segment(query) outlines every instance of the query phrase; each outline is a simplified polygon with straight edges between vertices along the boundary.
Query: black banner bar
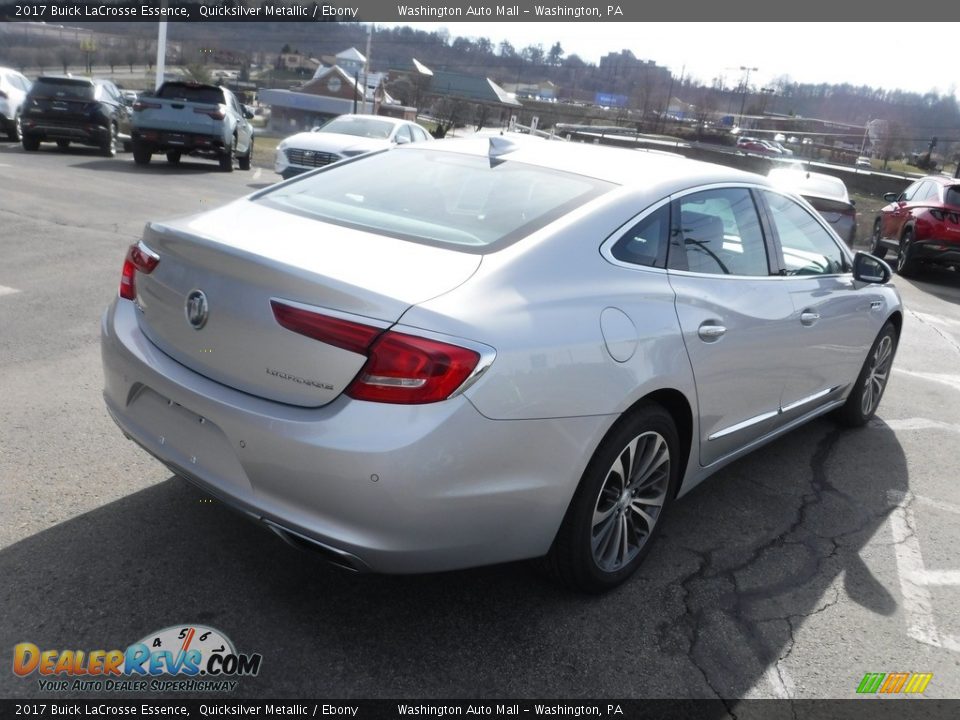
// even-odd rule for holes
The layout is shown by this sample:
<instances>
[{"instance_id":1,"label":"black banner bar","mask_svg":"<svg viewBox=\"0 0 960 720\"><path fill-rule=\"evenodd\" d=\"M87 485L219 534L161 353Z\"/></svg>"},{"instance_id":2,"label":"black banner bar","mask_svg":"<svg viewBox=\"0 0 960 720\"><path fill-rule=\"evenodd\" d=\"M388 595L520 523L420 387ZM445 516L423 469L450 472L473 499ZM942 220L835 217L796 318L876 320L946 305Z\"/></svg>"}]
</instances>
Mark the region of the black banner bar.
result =
<instances>
[{"instance_id":1,"label":"black banner bar","mask_svg":"<svg viewBox=\"0 0 960 720\"><path fill-rule=\"evenodd\" d=\"M932 700L916 698L870 696L854 700L554 700L284 700L246 700L242 699L174 700L100 698L73 700L42 699L32 700L0 700L0 718L40 718L44 720L63 717L140 718L208 718L269 717L376 720L400 718L495 718L499 720L519 718L596 718L634 720L684 719L690 720L850 720L953 720L960 712L960 700Z\"/></svg>"},{"instance_id":2,"label":"black banner bar","mask_svg":"<svg viewBox=\"0 0 960 720\"><path fill-rule=\"evenodd\" d=\"M35 2L0 2L0 22L41 22L58 24L81 22L156 22L163 19L179 22L314 22L337 21L377 22L618 22L685 21L693 19L710 22L735 21L861 21L866 13L876 13L877 5L863 1L838 4L829 0L806 0L802 3L771 3L766 0L728 0L723 3L704 3L695 8L683 3L652 3L633 0L565 1L507 0L503 2L455 2L447 0L326 0L322 2L290 0L106 0L99 1L39 0ZM960 20L960 4L948 4L936 9L939 20Z\"/></svg>"}]
</instances>

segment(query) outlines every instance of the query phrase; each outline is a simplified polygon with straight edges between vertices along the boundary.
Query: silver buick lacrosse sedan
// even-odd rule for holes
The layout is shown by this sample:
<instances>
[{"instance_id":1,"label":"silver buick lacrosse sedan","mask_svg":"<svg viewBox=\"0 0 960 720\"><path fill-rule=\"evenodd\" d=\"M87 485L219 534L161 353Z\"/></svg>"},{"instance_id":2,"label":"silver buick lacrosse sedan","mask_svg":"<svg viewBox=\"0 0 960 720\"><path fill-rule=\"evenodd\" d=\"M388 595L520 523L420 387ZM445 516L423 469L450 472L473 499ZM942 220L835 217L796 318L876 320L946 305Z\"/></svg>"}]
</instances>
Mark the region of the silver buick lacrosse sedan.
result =
<instances>
[{"instance_id":1,"label":"silver buick lacrosse sedan","mask_svg":"<svg viewBox=\"0 0 960 720\"><path fill-rule=\"evenodd\" d=\"M886 264L866 254L852 253L810 205L755 175L663 154L500 136L404 146L338 163L213 210L178 220L150 223L126 255L118 296L102 318L106 406L123 432L169 468L292 542L353 570L412 574L539 557L563 582L591 592L614 587L639 567L670 503L724 465L812 418L831 412L847 425L862 425L875 414L890 373L904 314Z\"/></svg>"}]
</instances>

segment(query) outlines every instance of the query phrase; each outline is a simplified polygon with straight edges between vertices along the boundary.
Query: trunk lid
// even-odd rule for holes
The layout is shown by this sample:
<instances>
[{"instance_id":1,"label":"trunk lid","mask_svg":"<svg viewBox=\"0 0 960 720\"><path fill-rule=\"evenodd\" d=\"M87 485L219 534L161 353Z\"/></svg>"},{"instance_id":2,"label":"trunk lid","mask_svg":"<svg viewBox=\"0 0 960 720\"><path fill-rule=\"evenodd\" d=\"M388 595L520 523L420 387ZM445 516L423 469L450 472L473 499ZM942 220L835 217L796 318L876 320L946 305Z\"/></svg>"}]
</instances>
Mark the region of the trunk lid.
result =
<instances>
[{"instance_id":1,"label":"trunk lid","mask_svg":"<svg viewBox=\"0 0 960 720\"><path fill-rule=\"evenodd\" d=\"M161 259L152 273L136 275L140 328L165 353L201 374L223 384L266 399L308 407L320 406L333 400L346 388L366 361L366 356L311 339L280 326L272 312L271 299L384 328L394 323L411 306L451 290L473 275L482 260L478 255L413 243L320 222L242 199L217 210L177 221L148 224L142 241ZM205 295L208 311L205 323L196 329L188 319L188 297L199 291Z\"/></svg>"}]
</instances>

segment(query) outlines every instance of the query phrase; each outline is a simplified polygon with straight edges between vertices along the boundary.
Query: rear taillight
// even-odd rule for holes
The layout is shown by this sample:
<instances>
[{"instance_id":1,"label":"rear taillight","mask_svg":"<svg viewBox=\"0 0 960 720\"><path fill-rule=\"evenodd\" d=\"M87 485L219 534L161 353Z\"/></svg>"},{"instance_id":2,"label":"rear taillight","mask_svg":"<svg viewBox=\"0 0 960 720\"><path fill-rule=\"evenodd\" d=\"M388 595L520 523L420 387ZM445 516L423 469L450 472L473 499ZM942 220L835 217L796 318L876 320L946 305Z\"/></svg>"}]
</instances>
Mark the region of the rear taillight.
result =
<instances>
[{"instance_id":1,"label":"rear taillight","mask_svg":"<svg viewBox=\"0 0 960 720\"><path fill-rule=\"evenodd\" d=\"M345 391L348 396L358 400L399 404L420 404L436 402L449 398L474 374L481 360L480 353L472 349L434 339L393 331L292 306L272 299L273 313L279 324L289 330L325 343L367 356L367 361L358 375Z\"/></svg>"},{"instance_id":2,"label":"rear taillight","mask_svg":"<svg viewBox=\"0 0 960 720\"><path fill-rule=\"evenodd\" d=\"M934 219L941 222L947 220L952 223L956 224L960 223L960 216L956 212L939 210L940 209L931 209L929 212Z\"/></svg>"},{"instance_id":3,"label":"rear taillight","mask_svg":"<svg viewBox=\"0 0 960 720\"><path fill-rule=\"evenodd\" d=\"M203 114L217 120L222 120L225 116L225 107L221 105L214 108L195 108L193 113Z\"/></svg>"},{"instance_id":4,"label":"rear taillight","mask_svg":"<svg viewBox=\"0 0 960 720\"><path fill-rule=\"evenodd\" d=\"M470 377L480 361L479 353L456 345L398 332L389 331L375 341L370 351L368 360L357 377L346 390L346 394L357 400L403 404L431 403L447 399Z\"/></svg>"},{"instance_id":5,"label":"rear taillight","mask_svg":"<svg viewBox=\"0 0 960 720\"><path fill-rule=\"evenodd\" d=\"M135 275L138 271L144 274L148 274L152 272L159 262L159 257L142 243L138 243L130 246L127 253L123 267L119 290L119 296L124 299L131 300L136 300Z\"/></svg>"},{"instance_id":6,"label":"rear taillight","mask_svg":"<svg viewBox=\"0 0 960 720\"><path fill-rule=\"evenodd\" d=\"M278 323L284 328L313 339L359 354L365 354L376 337L383 332L383 328L379 328L291 306L271 299L273 313Z\"/></svg>"},{"instance_id":7,"label":"rear taillight","mask_svg":"<svg viewBox=\"0 0 960 720\"><path fill-rule=\"evenodd\" d=\"M162 107L161 103L152 102L140 100L136 100L131 108L135 111L142 111L146 109L158 109Z\"/></svg>"}]
</instances>

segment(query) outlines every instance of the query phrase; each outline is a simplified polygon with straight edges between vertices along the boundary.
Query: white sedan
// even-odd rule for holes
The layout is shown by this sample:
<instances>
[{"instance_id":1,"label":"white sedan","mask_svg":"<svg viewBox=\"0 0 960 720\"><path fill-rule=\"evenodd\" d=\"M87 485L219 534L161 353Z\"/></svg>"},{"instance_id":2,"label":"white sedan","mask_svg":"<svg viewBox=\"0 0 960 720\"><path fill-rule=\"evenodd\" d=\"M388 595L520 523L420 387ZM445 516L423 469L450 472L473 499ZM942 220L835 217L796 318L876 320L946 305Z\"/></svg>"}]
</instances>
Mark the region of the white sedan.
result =
<instances>
[{"instance_id":1,"label":"white sedan","mask_svg":"<svg viewBox=\"0 0 960 720\"><path fill-rule=\"evenodd\" d=\"M357 114L336 117L322 126L289 137L280 142L276 150L275 171L285 179L351 157L401 144L431 140L432 136L421 126L410 121L380 116Z\"/></svg>"}]
</instances>

